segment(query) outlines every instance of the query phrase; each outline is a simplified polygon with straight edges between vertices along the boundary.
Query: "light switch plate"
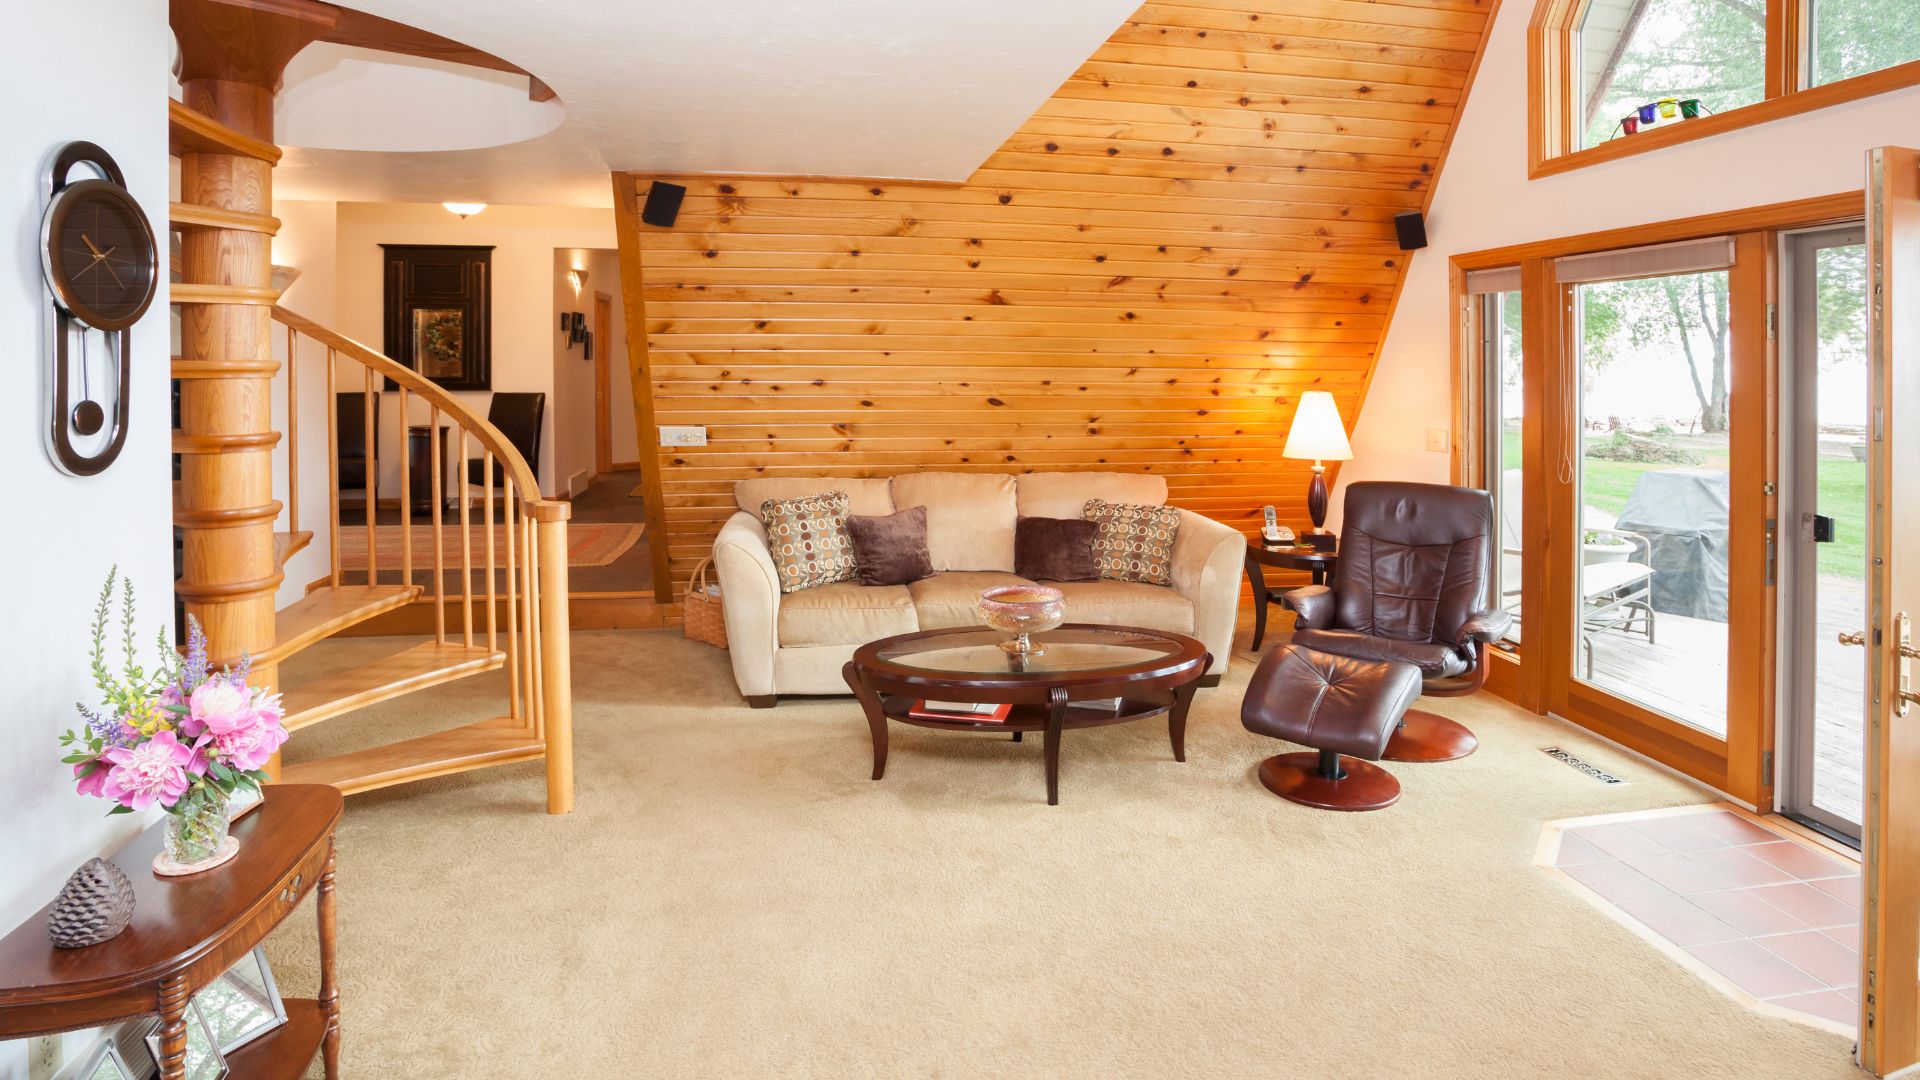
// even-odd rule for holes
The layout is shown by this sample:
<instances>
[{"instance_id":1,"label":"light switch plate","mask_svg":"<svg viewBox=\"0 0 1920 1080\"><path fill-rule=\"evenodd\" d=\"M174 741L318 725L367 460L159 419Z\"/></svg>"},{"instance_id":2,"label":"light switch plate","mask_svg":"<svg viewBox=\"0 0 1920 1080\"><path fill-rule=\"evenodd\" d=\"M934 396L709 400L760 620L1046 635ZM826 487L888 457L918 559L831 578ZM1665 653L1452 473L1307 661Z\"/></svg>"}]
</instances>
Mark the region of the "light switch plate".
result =
<instances>
[{"instance_id":1,"label":"light switch plate","mask_svg":"<svg viewBox=\"0 0 1920 1080\"><path fill-rule=\"evenodd\" d=\"M674 426L660 425L659 430L659 445L667 447L707 446L707 432L704 426Z\"/></svg>"},{"instance_id":2,"label":"light switch plate","mask_svg":"<svg viewBox=\"0 0 1920 1080\"><path fill-rule=\"evenodd\" d=\"M1446 429L1426 429L1425 448L1429 452L1444 453L1449 451L1450 432Z\"/></svg>"}]
</instances>

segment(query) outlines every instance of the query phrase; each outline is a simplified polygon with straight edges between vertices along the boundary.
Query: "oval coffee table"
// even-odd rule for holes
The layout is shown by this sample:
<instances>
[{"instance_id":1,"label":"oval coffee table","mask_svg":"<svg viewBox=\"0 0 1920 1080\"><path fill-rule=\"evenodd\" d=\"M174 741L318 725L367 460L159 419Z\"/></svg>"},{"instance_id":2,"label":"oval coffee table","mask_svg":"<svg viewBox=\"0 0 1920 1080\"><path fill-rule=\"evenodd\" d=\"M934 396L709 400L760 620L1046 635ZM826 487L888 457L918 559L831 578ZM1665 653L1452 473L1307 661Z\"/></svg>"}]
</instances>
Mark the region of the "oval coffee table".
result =
<instances>
[{"instance_id":1,"label":"oval coffee table","mask_svg":"<svg viewBox=\"0 0 1920 1080\"><path fill-rule=\"evenodd\" d=\"M1063 730L1108 725L1167 715L1175 761L1184 761L1185 721L1192 697L1212 658L1200 641L1185 635L1142 628L1070 624L1032 636L1045 650L1041 655L1020 659L998 647L1009 635L983 627L950 628L893 636L861 646L843 669L843 677L863 706L871 731L874 759L873 780L883 778L888 754L888 720L943 730L982 732L1043 732L1048 804L1057 805L1059 745ZM921 699L1013 704L1010 715L1002 722L921 718L907 713ZM1093 703L1121 699L1117 709Z\"/></svg>"}]
</instances>

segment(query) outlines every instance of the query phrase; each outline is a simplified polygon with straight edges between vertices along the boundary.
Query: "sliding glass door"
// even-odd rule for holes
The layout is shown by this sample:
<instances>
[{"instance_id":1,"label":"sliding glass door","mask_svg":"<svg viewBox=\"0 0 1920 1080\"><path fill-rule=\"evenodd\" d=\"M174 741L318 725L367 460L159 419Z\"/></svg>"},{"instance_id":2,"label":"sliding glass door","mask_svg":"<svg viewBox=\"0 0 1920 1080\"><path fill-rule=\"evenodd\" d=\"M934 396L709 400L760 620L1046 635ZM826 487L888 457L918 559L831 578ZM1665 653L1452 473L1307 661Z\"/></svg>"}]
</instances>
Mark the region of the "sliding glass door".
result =
<instances>
[{"instance_id":1,"label":"sliding glass door","mask_svg":"<svg viewBox=\"0 0 1920 1080\"><path fill-rule=\"evenodd\" d=\"M1576 625L1569 677L1724 740L1727 732L1729 572L1732 438L1728 270L1712 270L1585 282L1575 285L1578 432L1570 462L1579 551L1571 579Z\"/></svg>"}]
</instances>

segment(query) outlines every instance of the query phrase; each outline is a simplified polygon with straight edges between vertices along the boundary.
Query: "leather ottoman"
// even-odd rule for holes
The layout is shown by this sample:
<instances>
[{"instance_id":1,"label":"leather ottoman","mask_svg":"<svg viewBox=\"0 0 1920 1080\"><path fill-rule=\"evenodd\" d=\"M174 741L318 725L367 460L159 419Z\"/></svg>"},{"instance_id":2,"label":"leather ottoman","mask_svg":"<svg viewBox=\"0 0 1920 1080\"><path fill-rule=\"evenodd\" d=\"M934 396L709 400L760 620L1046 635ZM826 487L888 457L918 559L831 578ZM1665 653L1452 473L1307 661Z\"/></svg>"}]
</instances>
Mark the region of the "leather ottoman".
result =
<instances>
[{"instance_id":1,"label":"leather ottoman","mask_svg":"<svg viewBox=\"0 0 1920 1080\"><path fill-rule=\"evenodd\" d=\"M1242 724L1251 732L1312 747L1317 752L1281 754L1260 763L1260 781L1272 792L1291 801L1324 809L1357 811L1387 808L1399 799L1400 786L1394 775L1371 763L1380 759L1408 707L1421 695L1421 668L1409 663L1355 659L1291 644L1277 645L1260 660L1242 704Z\"/></svg>"}]
</instances>

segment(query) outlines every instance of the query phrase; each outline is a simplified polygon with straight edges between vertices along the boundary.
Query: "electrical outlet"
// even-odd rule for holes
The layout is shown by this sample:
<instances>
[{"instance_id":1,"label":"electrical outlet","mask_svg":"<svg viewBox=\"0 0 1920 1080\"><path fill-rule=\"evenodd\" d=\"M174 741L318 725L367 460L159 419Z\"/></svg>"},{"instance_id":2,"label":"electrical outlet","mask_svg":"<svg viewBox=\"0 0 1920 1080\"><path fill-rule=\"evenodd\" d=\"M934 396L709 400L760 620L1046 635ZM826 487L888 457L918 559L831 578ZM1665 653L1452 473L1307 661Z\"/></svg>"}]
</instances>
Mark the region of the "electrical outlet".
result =
<instances>
[{"instance_id":1,"label":"electrical outlet","mask_svg":"<svg viewBox=\"0 0 1920 1080\"><path fill-rule=\"evenodd\" d=\"M704 426L673 426L661 425L659 429L659 445L667 447L707 446L707 432Z\"/></svg>"},{"instance_id":2,"label":"electrical outlet","mask_svg":"<svg viewBox=\"0 0 1920 1080\"><path fill-rule=\"evenodd\" d=\"M1425 439L1425 449L1430 452L1445 453L1449 451L1450 434L1447 429L1427 429Z\"/></svg>"},{"instance_id":3,"label":"electrical outlet","mask_svg":"<svg viewBox=\"0 0 1920 1080\"><path fill-rule=\"evenodd\" d=\"M28 1040L28 1080L50 1080L58 1071L63 1059L61 1051L62 1037L58 1035L38 1037Z\"/></svg>"}]
</instances>

